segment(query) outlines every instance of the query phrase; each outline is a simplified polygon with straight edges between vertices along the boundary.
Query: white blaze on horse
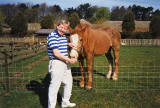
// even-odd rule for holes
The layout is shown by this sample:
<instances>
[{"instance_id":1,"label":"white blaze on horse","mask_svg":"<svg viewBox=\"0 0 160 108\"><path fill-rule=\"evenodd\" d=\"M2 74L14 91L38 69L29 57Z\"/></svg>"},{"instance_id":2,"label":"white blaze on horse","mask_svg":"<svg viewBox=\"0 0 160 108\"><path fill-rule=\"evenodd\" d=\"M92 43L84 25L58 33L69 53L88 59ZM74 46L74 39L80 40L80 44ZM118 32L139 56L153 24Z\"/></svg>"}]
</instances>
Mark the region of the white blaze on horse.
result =
<instances>
[{"instance_id":1,"label":"white blaze on horse","mask_svg":"<svg viewBox=\"0 0 160 108\"><path fill-rule=\"evenodd\" d=\"M72 48L70 52L70 56L71 58L75 58L78 59L78 55L79 55L77 51L77 50L79 43L79 38L78 34L74 34L70 36L70 40L72 44L73 43L75 47Z\"/></svg>"},{"instance_id":2,"label":"white blaze on horse","mask_svg":"<svg viewBox=\"0 0 160 108\"><path fill-rule=\"evenodd\" d=\"M99 56L105 54L106 57L109 63L109 71L107 75L106 74L106 78L116 80L118 79L118 75L119 59L120 44L121 36L118 30L112 29L108 27L96 29L94 29L90 27L86 24L78 24L75 29L69 28L69 30L71 37L71 42L72 42L76 45L76 49L73 48L70 54L71 57L78 58L78 54L80 56L79 59L81 75L80 87L85 87L88 89L92 88L93 84L92 79L93 81L92 75L93 65L94 56ZM86 86L85 85L83 71L84 71L83 67L84 65L84 61L85 57L87 62L88 80ZM111 50L113 50L114 56L115 57L112 57ZM115 62L115 68L113 72L113 65Z\"/></svg>"}]
</instances>

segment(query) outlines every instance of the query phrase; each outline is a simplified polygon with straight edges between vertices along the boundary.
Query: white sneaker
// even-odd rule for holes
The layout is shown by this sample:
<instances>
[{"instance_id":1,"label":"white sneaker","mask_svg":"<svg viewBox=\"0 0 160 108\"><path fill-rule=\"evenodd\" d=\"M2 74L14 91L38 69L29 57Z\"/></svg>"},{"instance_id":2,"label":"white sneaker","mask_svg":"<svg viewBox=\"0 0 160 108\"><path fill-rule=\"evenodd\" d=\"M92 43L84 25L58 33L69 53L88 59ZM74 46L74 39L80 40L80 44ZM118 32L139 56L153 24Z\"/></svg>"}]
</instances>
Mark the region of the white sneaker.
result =
<instances>
[{"instance_id":1,"label":"white sneaker","mask_svg":"<svg viewBox=\"0 0 160 108\"><path fill-rule=\"evenodd\" d=\"M67 103L63 103L63 101L61 106L62 108L71 107L75 107L77 105L74 103L69 103L71 102Z\"/></svg>"}]
</instances>

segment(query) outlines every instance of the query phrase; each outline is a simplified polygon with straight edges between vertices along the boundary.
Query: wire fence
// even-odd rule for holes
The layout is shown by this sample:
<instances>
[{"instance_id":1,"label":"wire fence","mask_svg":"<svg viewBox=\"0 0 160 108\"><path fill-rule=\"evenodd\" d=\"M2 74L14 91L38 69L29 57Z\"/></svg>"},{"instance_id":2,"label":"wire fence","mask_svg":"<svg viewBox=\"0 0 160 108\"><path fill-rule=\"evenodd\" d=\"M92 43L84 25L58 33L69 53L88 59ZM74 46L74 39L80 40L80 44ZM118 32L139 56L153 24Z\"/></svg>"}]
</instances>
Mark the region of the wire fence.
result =
<instances>
[{"instance_id":1,"label":"wire fence","mask_svg":"<svg viewBox=\"0 0 160 108\"><path fill-rule=\"evenodd\" d=\"M160 65L153 61L151 66L150 62L143 61L145 62L136 61L134 64L130 65L120 65L119 68L119 79L116 81L106 79L106 75L108 71L108 66L107 62L102 65L100 64L103 60L95 60L94 68L93 73L93 89L96 90L100 91L117 90L160 90ZM9 83L7 82L6 77L5 69L2 64L1 66L0 64L0 91L6 91L8 86L9 87L9 91L14 91L18 92L20 90L25 90L44 89L48 89L48 88L50 81L50 76L47 71L48 67L47 69L48 58L49 57L45 56L40 59L36 59L36 58L32 59L33 62L28 64L27 62L31 60L26 61L16 62L9 66L8 69L8 79ZM72 66L73 84L73 91L77 91L82 89L79 89L79 84L81 77L80 71L80 67L78 66ZM46 64L43 75L36 70L42 66L37 66L44 63ZM87 67L84 67L85 72L85 82L87 82Z\"/></svg>"},{"instance_id":2,"label":"wire fence","mask_svg":"<svg viewBox=\"0 0 160 108\"><path fill-rule=\"evenodd\" d=\"M107 68L103 66L96 66L98 67L94 67L93 78L93 88L96 90L100 90L104 91L111 90L160 90L160 66L154 66L156 67L150 66L152 67L136 66L131 66L133 67L125 66L120 66L119 69L119 77L118 81L115 81L106 79ZM47 90L49 83L50 79L50 75L48 74L47 73L44 79L43 77L41 81L39 81L35 80L37 74L34 76L32 76L33 73L25 68L24 67L23 65L21 65L17 66L9 67L9 85L7 85L5 74L6 73L2 70L1 69L0 76L0 81L1 85L0 90L7 90L7 86L9 87L9 91L16 91L24 89L24 90L31 89L40 88L38 89L46 88ZM81 90L79 88L79 84L81 76L80 77L79 67L74 67L71 68L74 69L74 72L72 71L74 83L73 86L73 91ZM85 75L86 77L86 82L87 80L87 75ZM76 72L75 68L78 70ZM88 73L86 72L85 72L86 74ZM97 71L100 70L102 71Z\"/></svg>"},{"instance_id":3,"label":"wire fence","mask_svg":"<svg viewBox=\"0 0 160 108\"><path fill-rule=\"evenodd\" d=\"M31 58L40 54L41 54L46 51L46 46L38 44L34 44L31 46L27 46L29 45L22 44L11 42L3 42L3 45L1 42L0 53L0 88L1 90L5 90L8 94L10 91L11 90L13 90L12 87L15 91L21 84L22 81L24 86L24 82L27 79L31 79L24 76L24 75L29 68L25 66L26 63L28 58ZM32 62L31 60L30 62Z\"/></svg>"},{"instance_id":4,"label":"wire fence","mask_svg":"<svg viewBox=\"0 0 160 108\"><path fill-rule=\"evenodd\" d=\"M110 80L106 79L106 75L108 71L108 64L106 59L105 56L95 57L94 61L93 76L93 89L96 90L100 91L119 90L160 90L160 65L157 51L160 47L122 47L121 49L120 56L119 77L117 81ZM12 51L6 53L10 55L8 56L7 56L0 57L5 61L0 63L0 92L11 92L15 91L17 92L20 90L33 90L46 89L47 91L50 81L50 76L48 73L48 57L46 51L46 50L43 45L41 50L41 48L37 48L37 51L29 51L31 52L26 51L27 55L31 54L32 56L27 56L26 57L24 53L21 54L27 58L19 60L16 60L18 56L14 57L17 53L20 57L20 51L13 50L16 52L12 55ZM80 68L78 64L77 65L73 65L71 66L73 78L73 91L77 91L80 90L79 85L81 77ZM85 85L87 81L87 68L85 65L84 69L85 79ZM12 60L9 59L12 59L8 57L13 55ZM34 53L33 57L32 53ZM22 47L21 50L23 49ZM4 58L6 57L7 59Z\"/></svg>"}]
</instances>

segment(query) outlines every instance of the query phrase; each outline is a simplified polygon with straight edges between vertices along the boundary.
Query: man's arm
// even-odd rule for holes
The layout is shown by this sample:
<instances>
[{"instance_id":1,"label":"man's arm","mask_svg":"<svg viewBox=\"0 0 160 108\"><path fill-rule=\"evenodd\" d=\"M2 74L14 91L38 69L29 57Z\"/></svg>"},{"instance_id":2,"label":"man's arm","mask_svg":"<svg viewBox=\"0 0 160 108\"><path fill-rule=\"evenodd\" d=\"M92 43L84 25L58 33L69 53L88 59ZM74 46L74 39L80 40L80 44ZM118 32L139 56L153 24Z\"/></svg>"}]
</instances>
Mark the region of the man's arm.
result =
<instances>
[{"instance_id":1,"label":"man's arm","mask_svg":"<svg viewBox=\"0 0 160 108\"><path fill-rule=\"evenodd\" d=\"M56 57L65 62L67 62L71 64L75 64L74 63L78 61L75 59L71 59L67 57L60 53L61 52L57 49L54 49L53 52Z\"/></svg>"}]
</instances>

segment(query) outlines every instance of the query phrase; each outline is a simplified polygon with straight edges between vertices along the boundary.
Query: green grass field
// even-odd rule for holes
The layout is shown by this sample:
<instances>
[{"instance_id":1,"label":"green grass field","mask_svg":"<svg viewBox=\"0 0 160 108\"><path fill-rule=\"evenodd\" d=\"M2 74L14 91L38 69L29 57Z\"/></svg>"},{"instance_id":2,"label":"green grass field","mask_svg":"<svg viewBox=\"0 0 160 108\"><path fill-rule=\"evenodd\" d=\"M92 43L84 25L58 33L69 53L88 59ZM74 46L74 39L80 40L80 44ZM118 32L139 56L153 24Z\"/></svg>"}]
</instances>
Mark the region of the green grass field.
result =
<instances>
[{"instance_id":1,"label":"green grass field","mask_svg":"<svg viewBox=\"0 0 160 108\"><path fill-rule=\"evenodd\" d=\"M74 80L71 101L77 104L76 108L160 108L160 56L159 58L160 52L159 47L121 47L120 56L119 79L118 81L114 81L105 79L105 76L108 71L108 64L106 60L105 56L95 57L94 62L94 71L93 75L94 81L93 86L94 86L92 90L87 90L83 88L79 88L78 84L80 80L80 76L78 64L72 65L73 78ZM23 72L23 76L15 79L17 84L13 86L10 84L11 92L10 96L4 96L5 89L2 86L0 89L0 108L47 108L47 102L49 78L48 71L48 60L46 60L41 63L32 67L32 68L26 70L22 68ZM21 63L17 64L17 70L26 65L45 56L45 54L26 60ZM58 95L58 99L56 108L60 108L61 97L62 93L62 87L61 87ZM12 73L12 68L10 73Z\"/></svg>"}]
</instances>

